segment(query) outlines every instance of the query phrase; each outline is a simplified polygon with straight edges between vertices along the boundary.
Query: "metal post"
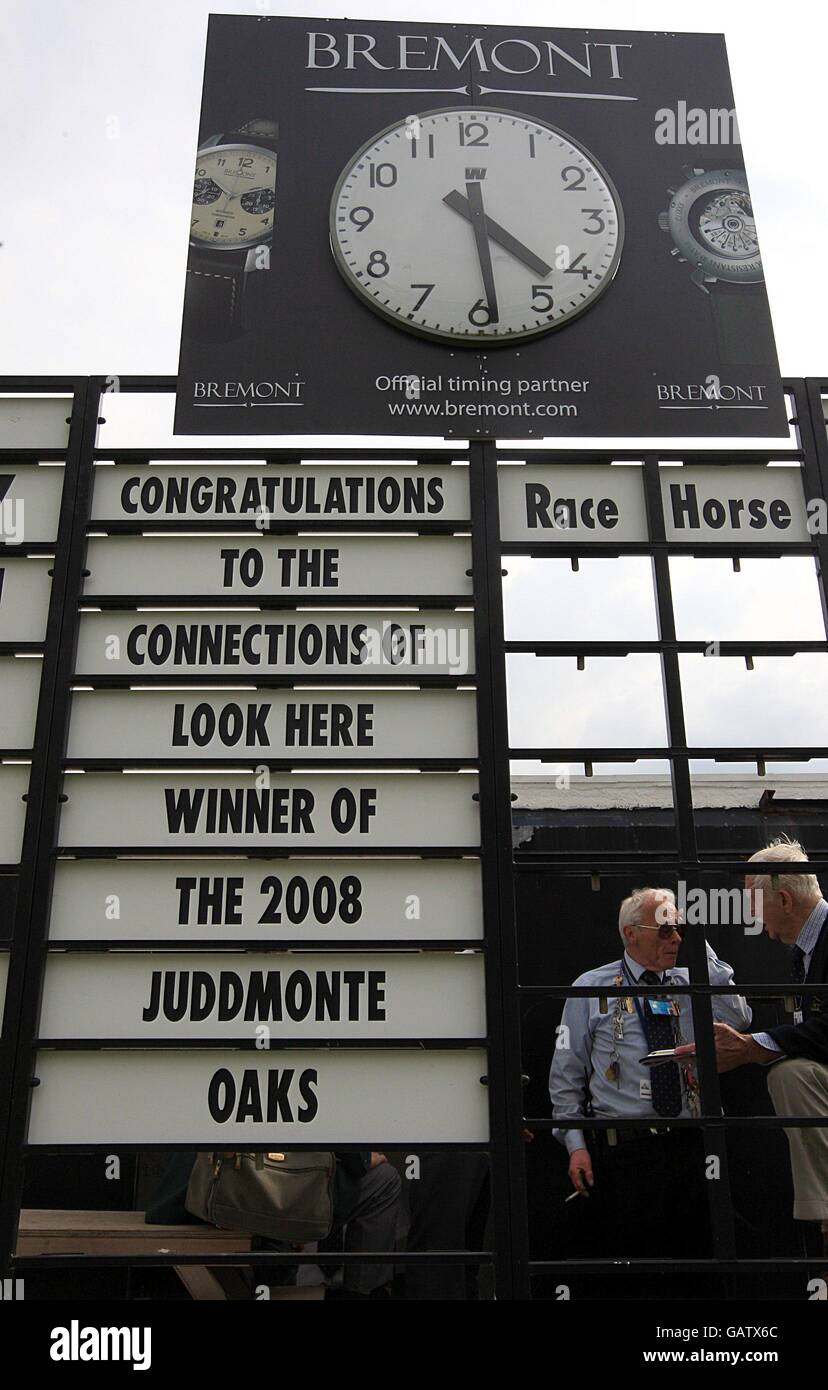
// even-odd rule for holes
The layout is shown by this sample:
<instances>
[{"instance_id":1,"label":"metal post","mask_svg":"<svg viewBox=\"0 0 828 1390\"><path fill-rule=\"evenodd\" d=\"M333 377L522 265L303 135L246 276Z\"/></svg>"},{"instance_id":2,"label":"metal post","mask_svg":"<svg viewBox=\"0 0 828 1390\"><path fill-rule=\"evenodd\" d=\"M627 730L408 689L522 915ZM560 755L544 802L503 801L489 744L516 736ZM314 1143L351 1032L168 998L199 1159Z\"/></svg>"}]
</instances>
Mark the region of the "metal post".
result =
<instances>
[{"instance_id":1,"label":"metal post","mask_svg":"<svg viewBox=\"0 0 828 1390\"><path fill-rule=\"evenodd\" d=\"M521 1052L514 891L512 873L511 797L499 535L496 444L493 440L469 441L473 563L475 580L475 633L478 698L481 836L483 847L484 903L487 950L487 999L493 1200L498 1298L530 1299L527 1201L522 1117Z\"/></svg>"},{"instance_id":2,"label":"metal post","mask_svg":"<svg viewBox=\"0 0 828 1390\"><path fill-rule=\"evenodd\" d=\"M679 657L675 647L676 633L668 552L664 543L666 538L657 455L647 454L644 461L644 483L650 541L653 545L652 562L659 641L665 644L661 654L664 697L669 744L673 749L687 749ZM725 1131L721 1126L702 1126L706 1156L717 1156L719 1179L707 1183L714 1253L722 1259L735 1256L735 1235L729 1182ZM702 1115L715 1115L722 1113L714 1044L712 1004L708 994L692 995L692 1011L697 1051ZM681 860L699 864L689 763L686 753L674 752L670 762L677 844ZM703 931L689 929L686 936L691 984L710 984Z\"/></svg>"},{"instance_id":3,"label":"metal post","mask_svg":"<svg viewBox=\"0 0 828 1390\"><path fill-rule=\"evenodd\" d=\"M68 730L69 684L77 632L77 607L81 591L92 452L96 438L100 390L85 380L77 384L74 397L47 632L42 683L29 794L29 815L24 853L30 856L21 884L6 1001L6 1013L19 1021L10 1078L9 1122L0 1201L0 1269L4 1271L14 1250L24 1174L23 1158L35 1064L35 1053L53 872L52 852L56 837L62 774L61 766Z\"/></svg>"}]
</instances>

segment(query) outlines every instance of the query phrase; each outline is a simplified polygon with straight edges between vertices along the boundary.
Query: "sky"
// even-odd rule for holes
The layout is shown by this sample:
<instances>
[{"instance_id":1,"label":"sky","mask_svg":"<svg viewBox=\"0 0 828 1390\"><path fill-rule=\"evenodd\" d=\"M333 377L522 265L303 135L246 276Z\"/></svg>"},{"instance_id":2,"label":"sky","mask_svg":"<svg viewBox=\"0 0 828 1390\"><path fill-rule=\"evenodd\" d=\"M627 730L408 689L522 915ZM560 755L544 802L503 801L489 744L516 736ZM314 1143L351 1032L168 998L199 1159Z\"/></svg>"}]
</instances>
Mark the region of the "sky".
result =
<instances>
[{"instance_id":1,"label":"sky","mask_svg":"<svg viewBox=\"0 0 828 1390\"><path fill-rule=\"evenodd\" d=\"M0 340L0 372L175 374L208 12L341 16L331 4L172 0L40 0L0 0L0 50L4 58L0 90L0 146L3 334ZM824 229L828 222L828 187L822 176L827 13L814 4L721 3L586 3L561 15L539 0L514 0L507 11L488 0L371 1L358 12L362 18L517 24L724 32L783 375L816 375L828 371L828 350L823 329L825 302Z\"/></svg>"},{"instance_id":2,"label":"sky","mask_svg":"<svg viewBox=\"0 0 828 1390\"><path fill-rule=\"evenodd\" d=\"M0 374L176 374L207 16L210 11L345 17L331 5L141 0L43 0L37 4L0 0L0 131ZM591 27L725 32L740 127L783 375L828 375L824 236L828 217L823 145L827 11L793 0L783 7L762 3L586 3L562 15L537 0L515 0L507 12L487 0L411 4L374 0L359 9L360 18ZM611 743L664 741L659 673L651 660L588 663L586 672L528 657L511 662L510 708L520 743L543 740L567 747L589 738ZM822 657L758 661L752 673L739 661L687 662L688 721L705 745L730 739L828 742L828 702ZM585 561L575 576L564 561L511 560L505 589L508 636L570 636L564 624L584 637L653 629L652 588L646 561ZM727 563L708 560L673 564L682 635L727 638L760 628L766 636L824 637L810 561L748 561L736 576ZM156 410L151 425L126 422L120 442L167 443L169 413Z\"/></svg>"}]
</instances>

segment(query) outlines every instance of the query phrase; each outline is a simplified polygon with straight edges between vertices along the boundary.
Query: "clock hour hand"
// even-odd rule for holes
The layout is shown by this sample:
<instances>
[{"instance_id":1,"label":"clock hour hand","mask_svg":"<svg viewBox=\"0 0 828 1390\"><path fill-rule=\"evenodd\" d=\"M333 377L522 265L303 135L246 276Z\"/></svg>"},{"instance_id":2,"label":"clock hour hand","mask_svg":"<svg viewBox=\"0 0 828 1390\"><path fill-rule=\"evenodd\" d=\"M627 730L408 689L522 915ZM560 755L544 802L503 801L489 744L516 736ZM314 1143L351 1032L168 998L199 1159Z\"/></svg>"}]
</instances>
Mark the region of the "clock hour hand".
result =
<instances>
[{"instance_id":1,"label":"clock hour hand","mask_svg":"<svg viewBox=\"0 0 828 1390\"><path fill-rule=\"evenodd\" d=\"M486 235L529 268L544 278L551 273L552 267L545 262L488 215L484 215ZM455 190L445 196L442 201L450 208L468 220L472 220L472 212L468 200Z\"/></svg>"},{"instance_id":2,"label":"clock hour hand","mask_svg":"<svg viewBox=\"0 0 828 1390\"><path fill-rule=\"evenodd\" d=\"M487 220L483 204L481 183L467 180L466 186L470 216L483 282L489 318L489 322L498 322L499 315L489 239L486 225Z\"/></svg>"}]
</instances>

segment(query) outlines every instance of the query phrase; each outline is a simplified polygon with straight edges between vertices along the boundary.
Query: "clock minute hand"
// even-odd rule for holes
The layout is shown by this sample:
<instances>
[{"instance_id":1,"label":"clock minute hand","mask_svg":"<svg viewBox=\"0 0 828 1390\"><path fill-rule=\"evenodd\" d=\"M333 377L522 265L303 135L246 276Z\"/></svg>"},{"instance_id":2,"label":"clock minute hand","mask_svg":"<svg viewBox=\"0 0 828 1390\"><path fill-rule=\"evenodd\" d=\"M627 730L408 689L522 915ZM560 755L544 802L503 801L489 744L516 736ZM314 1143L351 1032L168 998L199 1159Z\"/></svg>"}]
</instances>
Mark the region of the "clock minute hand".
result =
<instances>
[{"instance_id":1,"label":"clock minute hand","mask_svg":"<svg viewBox=\"0 0 828 1390\"><path fill-rule=\"evenodd\" d=\"M499 318L497 299L488 233L486 224L487 220L483 204L481 186L479 182L467 181L466 186L469 210L483 282L490 322L497 322Z\"/></svg>"},{"instance_id":2,"label":"clock minute hand","mask_svg":"<svg viewBox=\"0 0 828 1390\"><path fill-rule=\"evenodd\" d=\"M544 277L551 273L552 267L545 262L489 216L484 214L486 232L489 238L494 241L530 269ZM468 220L472 220L472 211L466 198L456 190L445 196L442 201L450 208Z\"/></svg>"}]
</instances>

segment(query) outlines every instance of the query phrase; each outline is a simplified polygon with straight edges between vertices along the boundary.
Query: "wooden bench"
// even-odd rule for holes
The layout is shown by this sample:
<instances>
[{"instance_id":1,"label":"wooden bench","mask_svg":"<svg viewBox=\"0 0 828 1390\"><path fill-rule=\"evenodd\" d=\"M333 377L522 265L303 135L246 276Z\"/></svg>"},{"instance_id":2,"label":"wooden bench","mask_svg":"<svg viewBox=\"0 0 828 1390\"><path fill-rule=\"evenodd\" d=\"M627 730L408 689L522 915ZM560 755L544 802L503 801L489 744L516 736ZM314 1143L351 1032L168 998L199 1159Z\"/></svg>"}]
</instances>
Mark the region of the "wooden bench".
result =
<instances>
[{"instance_id":1,"label":"wooden bench","mask_svg":"<svg viewBox=\"0 0 828 1390\"><path fill-rule=\"evenodd\" d=\"M172 1266L193 1300L227 1300L229 1294L209 1266L209 1255L250 1252L252 1237L241 1232L223 1231L207 1225L147 1225L142 1211L104 1211L49 1209L24 1209L20 1213L16 1254L20 1256L46 1256L58 1254L129 1255L141 1256L162 1253L200 1254L204 1256L204 1264Z\"/></svg>"},{"instance_id":2,"label":"wooden bench","mask_svg":"<svg viewBox=\"0 0 828 1390\"><path fill-rule=\"evenodd\" d=\"M217 1254L239 1254L238 1267L246 1264L243 1255L251 1250L252 1236L241 1232L226 1231L204 1224L169 1225L146 1224L143 1211L105 1211L58 1209L22 1209L20 1215L16 1252L20 1256L46 1256L58 1254L133 1255L137 1257L159 1253L198 1254L204 1256L204 1264L172 1265L176 1273L193 1300L214 1301L251 1297L234 1265L218 1267L218 1273L209 1267L209 1256ZM270 1291L271 1300L319 1300L324 1298L324 1285L273 1286Z\"/></svg>"}]
</instances>

